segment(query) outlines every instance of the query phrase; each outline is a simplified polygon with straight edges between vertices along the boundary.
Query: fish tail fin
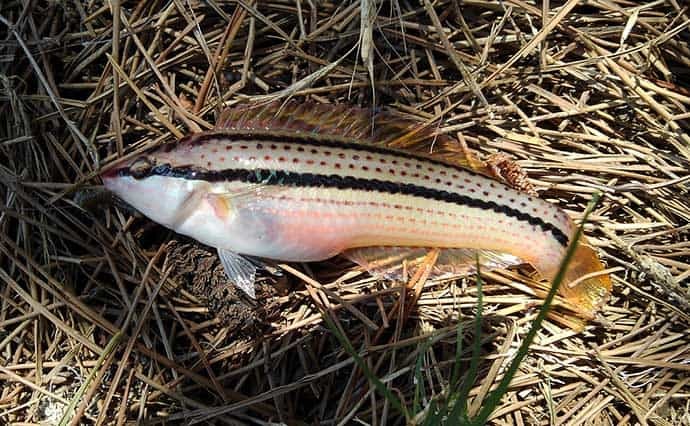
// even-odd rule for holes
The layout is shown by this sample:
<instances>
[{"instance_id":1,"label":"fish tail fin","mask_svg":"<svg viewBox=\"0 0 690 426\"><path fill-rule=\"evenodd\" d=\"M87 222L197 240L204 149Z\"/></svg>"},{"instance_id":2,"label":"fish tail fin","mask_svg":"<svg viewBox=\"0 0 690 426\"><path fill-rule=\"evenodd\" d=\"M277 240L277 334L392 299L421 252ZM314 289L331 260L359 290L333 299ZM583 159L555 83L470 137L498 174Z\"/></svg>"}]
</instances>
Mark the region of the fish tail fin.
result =
<instances>
[{"instance_id":1,"label":"fish tail fin","mask_svg":"<svg viewBox=\"0 0 690 426\"><path fill-rule=\"evenodd\" d=\"M559 289L559 293L570 302L580 308L580 313L588 319L592 319L597 311L601 309L610 297L612 287L612 283L608 273L603 273L604 267L595 251L583 237L579 241L573 257L568 267L563 281Z\"/></svg>"}]
</instances>

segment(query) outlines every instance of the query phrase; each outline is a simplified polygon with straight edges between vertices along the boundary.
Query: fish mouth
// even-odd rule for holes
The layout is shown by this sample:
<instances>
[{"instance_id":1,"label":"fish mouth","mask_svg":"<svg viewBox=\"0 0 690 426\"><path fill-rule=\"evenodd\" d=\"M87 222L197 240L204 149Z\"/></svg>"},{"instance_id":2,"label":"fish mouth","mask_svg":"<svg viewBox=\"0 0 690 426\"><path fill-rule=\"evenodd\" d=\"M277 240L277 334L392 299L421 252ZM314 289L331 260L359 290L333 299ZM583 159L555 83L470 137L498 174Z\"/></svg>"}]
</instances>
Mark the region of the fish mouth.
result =
<instances>
[{"instance_id":1,"label":"fish mouth","mask_svg":"<svg viewBox=\"0 0 690 426\"><path fill-rule=\"evenodd\" d=\"M109 169L105 171L102 171L100 175L102 179L105 183L106 180L112 179L118 176L119 175L119 171L121 168L114 167Z\"/></svg>"},{"instance_id":2,"label":"fish mouth","mask_svg":"<svg viewBox=\"0 0 690 426\"><path fill-rule=\"evenodd\" d=\"M117 179L115 178L122 177L128 175L129 167L123 166L116 166L101 172L100 176L104 182L108 180Z\"/></svg>"},{"instance_id":3,"label":"fish mouth","mask_svg":"<svg viewBox=\"0 0 690 426\"><path fill-rule=\"evenodd\" d=\"M104 183L107 181L111 181L115 179L123 177L128 176L130 171L132 160L131 158L121 158L105 166L105 169L100 171L100 176Z\"/></svg>"},{"instance_id":4,"label":"fish mouth","mask_svg":"<svg viewBox=\"0 0 690 426\"><path fill-rule=\"evenodd\" d=\"M106 169L100 172L100 176L103 183L106 188L112 190L117 186L117 182L122 178L129 174L129 164L125 161L118 161Z\"/></svg>"}]
</instances>

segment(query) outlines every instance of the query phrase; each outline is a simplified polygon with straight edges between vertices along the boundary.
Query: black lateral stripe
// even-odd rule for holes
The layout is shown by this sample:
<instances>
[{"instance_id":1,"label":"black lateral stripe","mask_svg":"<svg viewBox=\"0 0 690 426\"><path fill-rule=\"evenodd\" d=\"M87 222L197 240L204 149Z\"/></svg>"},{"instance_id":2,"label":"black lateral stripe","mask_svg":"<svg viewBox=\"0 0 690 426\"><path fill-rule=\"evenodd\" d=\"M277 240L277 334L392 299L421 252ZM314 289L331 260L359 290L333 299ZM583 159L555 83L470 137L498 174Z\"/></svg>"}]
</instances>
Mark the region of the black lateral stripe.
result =
<instances>
[{"instance_id":1,"label":"black lateral stripe","mask_svg":"<svg viewBox=\"0 0 690 426\"><path fill-rule=\"evenodd\" d=\"M403 159L414 160L452 169L456 171L490 180L488 177L469 169L433 158L397 149L365 143L349 141L337 135L323 135L316 133L303 133L255 130L251 131L243 130L225 129L194 134L180 140L176 144L186 141L193 146L201 146L212 140L244 141L251 143L263 143L268 142L294 144L311 147L325 147L335 149L353 150L360 152L395 156ZM174 149L177 144L165 145L162 148L167 151Z\"/></svg>"},{"instance_id":2,"label":"black lateral stripe","mask_svg":"<svg viewBox=\"0 0 690 426\"><path fill-rule=\"evenodd\" d=\"M405 183L359 178L348 176L288 172L279 170L261 169L250 170L244 169L228 169L220 171L210 171L186 167L175 167L165 164L154 167L149 171L149 175L155 175L213 182L228 181L236 181L255 184L280 185L302 187L320 187L369 191L416 196L427 199L447 202L470 207L493 211L539 227L546 232L550 232L554 238L563 246L567 246L569 239L561 230L537 217L533 216L510 207L493 202L451 192ZM119 171L119 175L129 175L129 169L124 168Z\"/></svg>"}]
</instances>

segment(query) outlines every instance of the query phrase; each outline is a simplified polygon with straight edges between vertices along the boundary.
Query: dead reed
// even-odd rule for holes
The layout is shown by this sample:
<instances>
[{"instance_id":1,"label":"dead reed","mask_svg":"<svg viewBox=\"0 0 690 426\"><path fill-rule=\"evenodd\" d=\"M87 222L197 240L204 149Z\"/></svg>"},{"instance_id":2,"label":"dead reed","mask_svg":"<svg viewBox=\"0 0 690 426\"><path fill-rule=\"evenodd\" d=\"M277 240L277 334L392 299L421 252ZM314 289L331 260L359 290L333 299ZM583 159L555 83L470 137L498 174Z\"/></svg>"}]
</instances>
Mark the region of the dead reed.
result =
<instances>
[{"instance_id":1,"label":"dead reed","mask_svg":"<svg viewBox=\"0 0 690 426\"><path fill-rule=\"evenodd\" d=\"M567 327L567 305L548 320L491 420L495 424L690 424L690 172L690 40L688 7L678 0L503 1L457 0L320 2L295 0L22 2L10 0L0 3L0 310L0 423L181 423L254 424L259 422L396 424L403 421L321 321L328 314L375 373L399 399L410 406L423 385L422 409L433 395L442 396L453 366L469 367L473 340L482 339L478 379L469 390L469 413L477 413L489 391L499 381L541 303L544 292L515 272L484 273L484 326L479 337L471 325L478 299L473 280L420 281L415 305L399 283L377 281L340 259L309 265L284 265L285 279L262 286L260 303L249 306L224 283L213 253L182 239L119 207L84 210L77 199L100 184L97 172L114 161L191 132L211 128L222 107L239 102L291 97L323 102L386 106L426 122L486 156L500 151L517 159L542 197L560 205L578 219L594 191L605 194L585 229L614 275L615 294L600 318L578 334ZM456 360L458 321L464 349Z\"/></svg>"}]
</instances>

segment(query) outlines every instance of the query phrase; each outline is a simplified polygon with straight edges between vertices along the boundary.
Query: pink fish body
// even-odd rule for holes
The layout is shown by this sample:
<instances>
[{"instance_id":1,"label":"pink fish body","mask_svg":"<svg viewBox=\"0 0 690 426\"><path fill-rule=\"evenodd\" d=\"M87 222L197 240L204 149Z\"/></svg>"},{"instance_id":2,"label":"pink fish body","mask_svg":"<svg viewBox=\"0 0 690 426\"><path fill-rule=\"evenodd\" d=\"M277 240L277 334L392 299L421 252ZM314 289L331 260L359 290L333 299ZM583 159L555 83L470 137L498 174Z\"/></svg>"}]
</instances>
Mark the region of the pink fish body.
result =
<instances>
[{"instance_id":1,"label":"pink fish body","mask_svg":"<svg viewBox=\"0 0 690 426\"><path fill-rule=\"evenodd\" d=\"M175 144L163 146L128 164L120 164L103 175L105 186L150 218L180 233L223 251L284 261L317 261L329 258L348 249L378 246L485 250L510 255L531 264L547 279L553 278L576 229L568 215L554 205L472 170L434 159L369 143L355 143L350 133L363 131L343 129L337 122L317 131L302 131L294 122L276 129L265 126L265 121L243 122L231 114L220 129L191 135ZM611 287L606 275L593 280L584 280L578 291L566 290L589 303L589 311L599 306ZM570 280L603 269L594 251L583 245L571 269ZM338 117L326 116L325 121L332 122ZM334 108L330 113L342 112L343 108Z\"/></svg>"}]
</instances>

